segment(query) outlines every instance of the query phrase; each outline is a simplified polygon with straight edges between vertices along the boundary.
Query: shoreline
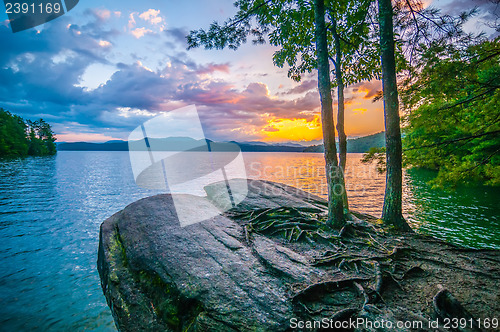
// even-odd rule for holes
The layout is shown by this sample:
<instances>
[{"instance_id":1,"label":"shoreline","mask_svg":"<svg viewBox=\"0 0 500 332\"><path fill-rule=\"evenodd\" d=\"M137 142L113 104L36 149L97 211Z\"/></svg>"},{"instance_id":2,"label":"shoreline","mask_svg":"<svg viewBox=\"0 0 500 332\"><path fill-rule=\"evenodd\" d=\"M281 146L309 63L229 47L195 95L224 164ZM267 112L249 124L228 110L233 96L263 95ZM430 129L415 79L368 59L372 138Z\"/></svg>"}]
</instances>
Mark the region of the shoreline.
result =
<instances>
[{"instance_id":1,"label":"shoreline","mask_svg":"<svg viewBox=\"0 0 500 332\"><path fill-rule=\"evenodd\" d=\"M458 247L423 235L399 233L378 225L377 220L350 222L340 234L328 231L318 223L324 201L320 198L292 187L264 181L250 181L248 197L235 209L206 221L182 228L176 223L170 195L160 195L140 200L105 221L101 227L98 265L104 293L119 328L126 331L148 328L181 329L190 326L200 328L221 328L283 330L289 328L290 318L314 321L326 318L343 321L356 317L375 321L383 319L393 322L415 320L424 322L451 317L465 317L469 311L474 318L485 318L500 312L495 296L498 280L500 250L474 250ZM466 303L466 310L449 309L447 303ZM207 190L209 200L213 199L213 188ZM148 309L139 303L151 303ZM453 295L449 296L442 289L446 289Z\"/></svg>"}]
</instances>

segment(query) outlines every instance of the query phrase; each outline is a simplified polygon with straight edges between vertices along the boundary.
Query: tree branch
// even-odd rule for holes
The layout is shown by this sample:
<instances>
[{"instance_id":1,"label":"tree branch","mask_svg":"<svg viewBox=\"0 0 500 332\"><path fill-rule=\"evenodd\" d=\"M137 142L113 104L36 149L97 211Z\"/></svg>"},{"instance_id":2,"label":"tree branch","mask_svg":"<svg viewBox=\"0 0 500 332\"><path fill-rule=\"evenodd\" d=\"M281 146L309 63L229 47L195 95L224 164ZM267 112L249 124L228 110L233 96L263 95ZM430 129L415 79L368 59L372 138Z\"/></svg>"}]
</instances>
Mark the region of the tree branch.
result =
<instances>
[{"instance_id":1,"label":"tree branch","mask_svg":"<svg viewBox=\"0 0 500 332\"><path fill-rule=\"evenodd\" d=\"M490 132L459 138L445 141L432 144L428 145L425 145L417 147L404 149L404 151L416 150L418 149L432 147L437 146L454 143L465 140L470 140L481 137L489 135L492 135L500 133L500 129L495 131Z\"/></svg>"}]
</instances>

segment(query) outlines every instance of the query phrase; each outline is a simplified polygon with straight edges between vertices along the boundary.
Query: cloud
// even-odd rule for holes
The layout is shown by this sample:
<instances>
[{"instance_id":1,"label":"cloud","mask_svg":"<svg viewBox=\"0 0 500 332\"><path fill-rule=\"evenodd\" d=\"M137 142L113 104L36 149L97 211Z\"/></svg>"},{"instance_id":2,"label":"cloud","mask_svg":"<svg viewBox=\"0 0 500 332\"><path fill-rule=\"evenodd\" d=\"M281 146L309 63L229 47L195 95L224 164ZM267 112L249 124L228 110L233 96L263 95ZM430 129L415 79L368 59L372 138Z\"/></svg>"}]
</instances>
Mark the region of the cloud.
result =
<instances>
[{"instance_id":1,"label":"cloud","mask_svg":"<svg viewBox=\"0 0 500 332\"><path fill-rule=\"evenodd\" d=\"M162 22L163 20L164 19L160 16L160 10L148 9L150 10L146 11L139 15L140 18L152 24L156 25Z\"/></svg>"},{"instance_id":2,"label":"cloud","mask_svg":"<svg viewBox=\"0 0 500 332\"><path fill-rule=\"evenodd\" d=\"M137 28L131 31L131 33L135 38L139 39L146 35L147 34L152 33L154 32L150 29L148 29L143 27L141 28Z\"/></svg>"},{"instance_id":3,"label":"cloud","mask_svg":"<svg viewBox=\"0 0 500 332\"><path fill-rule=\"evenodd\" d=\"M470 30L474 32L485 30L488 32L492 32L490 37L492 38L500 36L500 31L495 31L494 27L498 28L500 17L500 5L499 0L455 0L442 7L445 14L455 15L459 15L460 13L469 11L477 7L478 12L476 16L469 21L473 24L468 24Z\"/></svg>"},{"instance_id":4,"label":"cloud","mask_svg":"<svg viewBox=\"0 0 500 332\"><path fill-rule=\"evenodd\" d=\"M311 122L317 116L319 108L319 97L317 91L311 88L314 82L303 82L295 91L301 89L305 94L296 98L274 96L263 82L251 82L243 87L229 75L213 77L214 73L231 74L231 63L197 63L185 52L171 54L162 59L163 66L157 67L144 60L147 66L136 59L134 63L113 62L118 32L108 28L107 23L115 14L105 10L88 12L84 24L76 24L74 20L64 16L48 25L38 33L34 29L14 36L6 27L0 25L0 43L8 45L0 55L0 105L26 118L42 117L49 121L60 136L60 140L106 140L112 138L126 138L131 130L159 112L165 112L192 104L197 106L205 130L209 138L220 140L237 140L260 139L265 137L262 128L267 132L275 132L278 127L274 125L283 119ZM89 67L112 68L90 89L84 87L82 81ZM175 39L184 40L184 28L173 28L164 34L158 34L158 45L164 45L169 40ZM132 15L128 18L135 20L136 16Z\"/></svg>"},{"instance_id":5,"label":"cloud","mask_svg":"<svg viewBox=\"0 0 500 332\"><path fill-rule=\"evenodd\" d=\"M101 40L98 42L99 46L104 47L110 47L111 45L111 43L109 41Z\"/></svg>"},{"instance_id":6,"label":"cloud","mask_svg":"<svg viewBox=\"0 0 500 332\"><path fill-rule=\"evenodd\" d=\"M200 66L200 67L197 71L198 74L209 74L213 73L217 71L227 73L229 73L230 67L229 63L219 64L211 63L207 65Z\"/></svg>"},{"instance_id":7,"label":"cloud","mask_svg":"<svg viewBox=\"0 0 500 332\"><path fill-rule=\"evenodd\" d=\"M63 142L102 142L111 140L115 139L113 137L105 135L101 133L80 133L62 132L57 135L58 141Z\"/></svg>"},{"instance_id":8,"label":"cloud","mask_svg":"<svg viewBox=\"0 0 500 332\"><path fill-rule=\"evenodd\" d=\"M174 41L174 45L179 45L184 49L186 49L188 45L187 44L186 36L189 34L189 30L186 28L170 27L165 30L165 34Z\"/></svg>"},{"instance_id":9,"label":"cloud","mask_svg":"<svg viewBox=\"0 0 500 332\"><path fill-rule=\"evenodd\" d=\"M279 129L273 126L270 125L265 127L261 130L263 131L268 132L278 132L279 130Z\"/></svg>"},{"instance_id":10,"label":"cloud","mask_svg":"<svg viewBox=\"0 0 500 332\"><path fill-rule=\"evenodd\" d=\"M74 105L86 104L86 92L78 84L87 67L93 63L108 64L106 57L110 47L100 47L100 42L114 37L114 31L103 29L102 23L98 17L94 16L84 25L71 24L72 19L65 16L51 22L39 31L33 29L14 35L6 27L0 26L0 44L7 45L0 54L0 104L26 117L44 117L49 121L54 120L58 121L73 116Z\"/></svg>"},{"instance_id":11,"label":"cloud","mask_svg":"<svg viewBox=\"0 0 500 332\"><path fill-rule=\"evenodd\" d=\"M134 15L138 13L131 13L129 14L128 27L129 29L133 29L136 25L136 23Z\"/></svg>"},{"instance_id":12,"label":"cloud","mask_svg":"<svg viewBox=\"0 0 500 332\"><path fill-rule=\"evenodd\" d=\"M373 80L369 81L364 81L354 84L348 88L354 93L364 93L363 99L373 99L382 89L382 84L380 80Z\"/></svg>"},{"instance_id":13,"label":"cloud","mask_svg":"<svg viewBox=\"0 0 500 332\"><path fill-rule=\"evenodd\" d=\"M357 109L352 109L352 111L353 111L355 115L362 115L368 110L365 108L355 108Z\"/></svg>"},{"instance_id":14,"label":"cloud","mask_svg":"<svg viewBox=\"0 0 500 332\"><path fill-rule=\"evenodd\" d=\"M160 23L164 22L164 18L160 14L160 10L150 9L142 13L135 12L129 13L129 18L127 26L130 32L135 38L139 39L148 34L154 34L165 30L165 25ZM138 22L135 20L137 15L143 22L149 23L145 26L137 27Z\"/></svg>"},{"instance_id":15,"label":"cloud","mask_svg":"<svg viewBox=\"0 0 500 332\"><path fill-rule=\"evenodd\" d=\"M237 90L232 85L220 82L216 83L212 82L204 87L197 85L182 86L178 98L193 104L199 105L200 115L206 127L206 132L212 137L223 138L228 140L243 136L249 139L262 139L263 135L260 128L267 127L270 120L291 119L302 119L309 122L318 114L319 98L317 92L310 92L303 97L295 100L284 100L270 95L266 85L262 83L250 83L244 90Z\"/></svg>"},{"instance_id":16,"label":"cloud","mask_svg":"<svg viewBox=\"0 0 500 332\"><path fill-rule=\"evenodd\" d=\"M113 74L106 84L102 85L93 91L92 96L94 101L102 105L106 105L110 108L126 107L142 109L163 110L161 106L162 102L167 98L173 96L166 91L175 90L175 84L169 80L162 77L156 73L143 66L139 62L132 65L121 64L119 70Z\"/></svg>"},{"instance_id":17,"label":"cloud","mask_svg":"<svg viewBox=\"0 0 500 332\"><path fill-rule=\"evenodd\" d=\"M498 0L455 0L442 7L443 11L450 14L457 15L464 11L468 11L472 9L477 7L480 11L480 12L489 16L492 18L500 16L500 10Z\"/></svg>"},{"instance_id":18,"label":"cloud","mask_svg":"<svg viewBox=\"0 0 500 332\"><path fill-rule=\"evenodd\" d=\"M305 92L313 90L318 88L318 85L317 80L307 80L300 82L300 84L289 90L285 92L280 93L284 95L286 94L288 95L291 94L301 94Z\"/></svg>"},{"instance_id":19,"label":"cloud","mask_svg":"<svg viewBox=\"0 0 500 332\"><path fill-rule=\"evenodd\" d=\"M111 11L107 9L95 9L90 11L101 20L104 21L110 18L111 16Z\"/></svg>"}]
</instances>

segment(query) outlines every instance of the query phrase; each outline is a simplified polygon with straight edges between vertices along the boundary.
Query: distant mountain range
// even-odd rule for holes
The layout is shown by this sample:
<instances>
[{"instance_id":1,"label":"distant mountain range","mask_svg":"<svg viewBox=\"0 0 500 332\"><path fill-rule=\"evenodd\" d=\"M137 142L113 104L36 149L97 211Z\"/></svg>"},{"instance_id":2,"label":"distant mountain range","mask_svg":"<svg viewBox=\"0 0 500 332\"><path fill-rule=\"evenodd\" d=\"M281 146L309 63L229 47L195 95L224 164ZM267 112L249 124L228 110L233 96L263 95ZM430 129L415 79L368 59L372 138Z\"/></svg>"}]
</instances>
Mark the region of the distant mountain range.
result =
<instances>
[{"instance_id":1,"label":"distant mountain range","mask_svg":"<svg viewBox=\"0 0 500 332\"><path fill-rule=\"evenodd\" d=\"M385 147L385 132L380 132L378 133L362 137L350 139L347 140L347 153L363 153L367 152L370 148L375 147L379 148L381 147ZM305 148L303 152L324 152L324 147L322 144L310 146ZM337 149L339 148L337 142Z\"/></svg>"},{"instance_id":2,"label":"distant mountain range","mask_svg":"<svg viewBox=\"0 0 500 332\"><path fill-rule=\"evenodd\" d=\"M147 138L147 144L155 150L168 151L206 151L210 149L214 151L225 151L230 148L229 144L222 142L216 142L209 140L196 140L192 138L182 137L159 138ZM283 143L273 144L262 142L239 142L231 141L231 143L238 145L242 152L324 152L323 144L308 146L309 147L296 143ZM57 144L58 151L129 151L129 141L112 140L107 142L101 143L78 142L70 143L62 142ZM347 152L352 153L362 153L366 152L372 147L381 147L385 146L384 132L353 139L348 139L347 144ZM130 146L136 151L147 150L146 146L146 141L143 139L136 141L131 141Z\"/></svg>"}]
</instances>

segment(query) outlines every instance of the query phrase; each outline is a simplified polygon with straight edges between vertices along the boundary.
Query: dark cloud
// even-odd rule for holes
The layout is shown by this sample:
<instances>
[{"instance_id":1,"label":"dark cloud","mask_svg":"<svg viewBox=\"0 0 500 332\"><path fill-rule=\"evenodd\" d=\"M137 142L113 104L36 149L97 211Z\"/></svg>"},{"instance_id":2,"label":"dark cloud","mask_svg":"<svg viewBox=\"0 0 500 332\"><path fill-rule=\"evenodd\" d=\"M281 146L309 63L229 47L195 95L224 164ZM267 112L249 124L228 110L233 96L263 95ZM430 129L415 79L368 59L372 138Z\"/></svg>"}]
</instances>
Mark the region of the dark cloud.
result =
<instances>
[{"instance_id":1,"label":"dark cloud","mask_svg":"<svg viewBox=\"0 0 500 332\"><path fill-rule=\"evenodd\" d=\"M106 83L95 90L88 93L95 102L112 107L127 107L143 109L158 109L162 102L167 97L172 96L171 93L175 88L173 82L162 77L157 73L152 72L139 64L137 63L133 65L126 65L122 64L119 71L115 72L112 76Z\"/></svg>"},{"instance_id":2,"label":"dark cloud","mask_svg":"<svg viewBox=\"0 0 500 332\"><path fill-rule=\"evenodd\" d=\"M301 94L308 91L314 90L318 88L318 85L317 80L310 79L312 80L307 80L303 81L297 86L285 92L280 93L284 95L287 94Z\"/></svg>"},{"instance_id":3,"label":"dark cloud","mask_svg":"<svg viewBox=\"0 0 500 332\"><path fill-rule=\"evenodd\" d=\"M169 40L173 40L173 45L178 46L180 45L182 48L186 49L188 46L187 42L186 37L189 33L189 32L187 28L181 28L171 27L173 28L168 28L164 31L166 36L169 37ZM170 46L170 41L169 44Z\"/></svg>"},{"instance_id":4,"label":"dark cloud","mask_svg":"<svg viewBox=\"0 0 500 332\"><path fill-rule=\"evenodd\" d=\"M489 16L492 18L500 15L500 0L455 0L448 4L443 7L443 11L448 14L458 15L462 12L471 10L477 7L480 12Z\"/></svg>"},{"instance_id":5,"label":"dark cloud","mask_svg":"<svg viewBox=\"0 0 500 332\"><path fill-rule=\"evenodd\" d=\"M268 132L275 132L279 131L279 129L272 126L268 126L266 127L265 127L261 130Z\"/></svg>"},{"instance_id":6,"label":"dark cloud","mask_svg":"<svg viewBox=\"0 0 500 332\"><path fill-rule=\"evenodd\" d=\"M292 100L271 95L264 83L252 83L241 89L237 89L232 82L210 78L209 74L216 72L230 73L230 63L217 63L199 64L193 61L185 51L170 56L162 69L153 71L140 63L111 63L116 69L107 82L92 91L79 86L82 76L91 64L110 64L108 56L114 48L103 41L111 43L119 33L106 28L107 13L88 11L89 21L84 25L71 24L68 18L62 17L47 25L39 32L33 29L14 34L6 27L0 25L0 42L6 46L0 54L0 105L24 117L30 118L43 117L52 122L57 130L74 130L98 133L101 129L121 137L157 112L167 111L191 104L197 105L207 135L214 139L258 139L261 127L268 131L275 129L268 127L268 119L290 118L312 120L319 106L319 98L314 80L309 80L290 90L286 94L305 93L304 96ZM178 41L185 36L183 29L170 29L166 34Z\"/></svg>"},{"instance_id":7,"label":"dark cloud","mask_svg":"<svg viewBox=\"0 0 500 332\"><path fill-rule=\"evenodd\" d=\"M4 46L0 56L0 102L3 106L7 106L13 111L27 117L43 115L48 119L62 119L70 113L71 105L87 104L86 95L83 88L76 86L88 65L92 63L107 63L106 54L110 51L99 44L108 34L91 25L101 25L95 20L87 23L85 29L88 32L84 33L75 25L70 25L70 19L66 17L61 17L47 25L40 31L33 29L14 34L6 27L0 25L0 43Z\"/></svg>"},{"instance_id":8,"label":"dark cloud","mask_svg":"<svg viewBox=\"0 0 500 332\"><path fill-rule=\"evenodd\" d=\"M500 0L455 0L443 7L443 12L452 15L459 15L460 13L469 11L477 7L478 13L473 19L477 23L481 23L483 30L486 26L487 30L492 29L493 32L490 37L497 37L500 33Z\"/></svg>"}]
</instances>

